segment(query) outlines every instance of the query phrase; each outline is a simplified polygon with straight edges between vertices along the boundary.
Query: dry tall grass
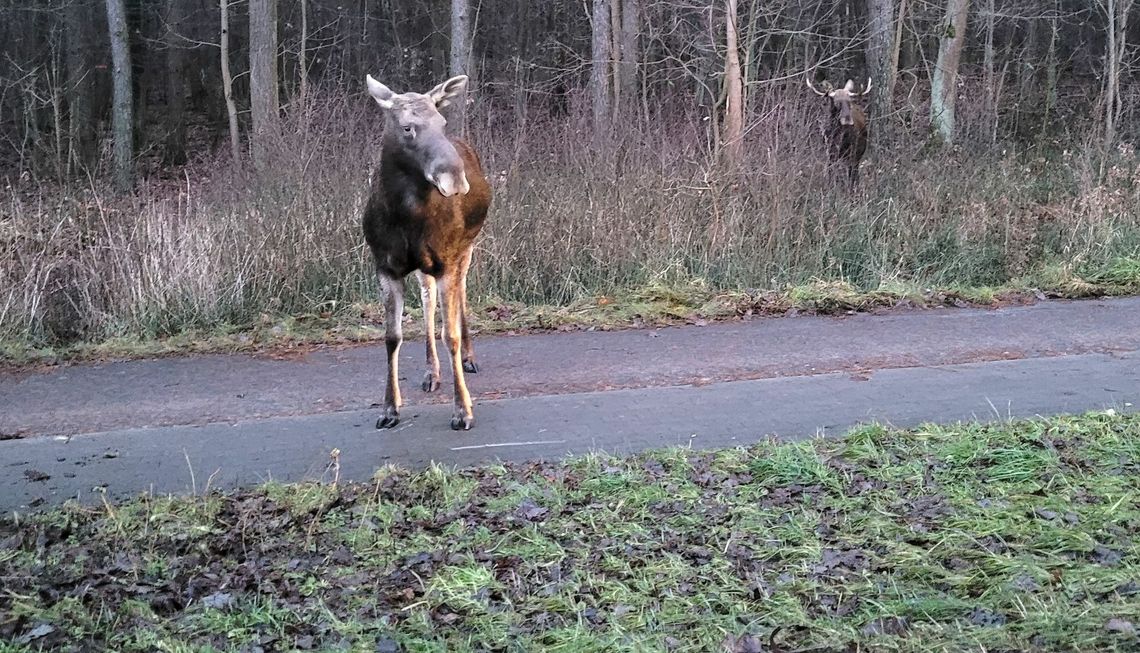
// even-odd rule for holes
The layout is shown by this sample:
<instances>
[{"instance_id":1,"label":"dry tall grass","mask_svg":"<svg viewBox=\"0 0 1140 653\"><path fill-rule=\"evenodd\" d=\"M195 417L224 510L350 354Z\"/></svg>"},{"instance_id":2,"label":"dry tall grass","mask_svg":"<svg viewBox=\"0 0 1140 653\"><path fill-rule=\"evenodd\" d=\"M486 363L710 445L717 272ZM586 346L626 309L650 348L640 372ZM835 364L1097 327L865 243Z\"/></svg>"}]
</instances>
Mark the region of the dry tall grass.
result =
<instances>
[{"instance_id":1,"label":"dry tall grass","mask_svg":"<svg viewBox=\"0 0 1140 653\"><path fill-rule=\"evenodd\" d=\"M699 278L713 287L773 287L818 278L842 278L866 288L897 280L942 285L996 284L1051 263L1084 269L1136 254L1140 237L1140 168L1130 150L1110 153L1107 175L1102 173L1104 158L1085 150L1022 148L1008 142L981 152L927 152L918 132L874 149L858 193L849 194L836 184L822 157L819 108L796 85L765 90L752 99L746 166L733 172L716 166L709 150L708 122L695 112L663 111L660 119L622 123L606 148L592 148L587 120L486 110L473 116L473 135L496 193L489 224L479 244L471 285L474 295L535 303L564 303L589 293ZM74 190L8 185L0 222L0 339L30 345L80 338L94 341L117 335L163 336L191 328L239 328L263 315L330 312L375 294L358 221L378 149L380 121L375 108L362 95L325 102L293 117L270 170L255 173L203 156L171 179L151 179L135 197L115 199L98 187Z\"/></svg>"}]
</instances>

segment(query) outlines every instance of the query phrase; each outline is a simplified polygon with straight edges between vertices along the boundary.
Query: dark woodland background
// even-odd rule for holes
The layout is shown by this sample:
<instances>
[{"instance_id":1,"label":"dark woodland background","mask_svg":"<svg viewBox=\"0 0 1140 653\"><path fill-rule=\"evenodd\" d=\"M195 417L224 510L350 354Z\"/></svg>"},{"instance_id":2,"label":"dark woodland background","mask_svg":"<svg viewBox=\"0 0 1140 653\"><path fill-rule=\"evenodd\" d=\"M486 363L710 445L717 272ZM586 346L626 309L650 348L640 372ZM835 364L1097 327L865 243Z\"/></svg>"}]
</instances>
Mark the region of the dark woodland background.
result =
<instances>
[{"instance_id":1,"label":"dark woodland background","mask_svg":"<svg viewBox=\"0 0 1140 653\"><path fill-rule=\"evenodd\" d=\"M123 337L160 337L197 329L233 329L281 315L359 312L375 293L357 222L377 153L380 112L363 91L366 72L398 91L424 91L455 72L471 76L466 114L450 118L478 147L497 195L472 276L473 293L487 300L564 304L588 295L650 287L777 288L817 279L840 280L862 289L924 285L979 286L1098 274L1138 264L1135 60L1140 24L1130 0L793 0L529 2L525 0L0 0L0 177L6 185L0 213L0 337L9 349ZM805 74L817 81L875 80L867 99L873 141L860 187L851 193L828 164L822 134L827 108L804 84Z\"/></svg>"}]
</instances>

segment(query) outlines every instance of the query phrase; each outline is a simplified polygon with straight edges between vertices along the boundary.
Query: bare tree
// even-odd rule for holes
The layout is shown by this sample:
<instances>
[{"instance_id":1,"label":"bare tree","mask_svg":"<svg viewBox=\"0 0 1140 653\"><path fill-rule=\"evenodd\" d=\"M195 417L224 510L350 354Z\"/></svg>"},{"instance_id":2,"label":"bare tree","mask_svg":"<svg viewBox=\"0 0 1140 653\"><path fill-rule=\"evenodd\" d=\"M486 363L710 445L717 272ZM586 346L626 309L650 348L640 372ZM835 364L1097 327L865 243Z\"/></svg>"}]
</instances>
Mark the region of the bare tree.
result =
<instances>
[{"instance_id":1,"label":"bare tree","mask_svg":"<svg viewBox=\"0 0 1140 653\"><path fill-rule=\"evenodd\" d=\"M451 76L467 75L469 79L465 92L454 100L451 115L455 133L465 136L467 128L466 119L466 97L472 87L471 76L469 71L471 58L471 25L468 0L451 0L451 31L450 72Z\"/></svg>"},{"instance_id":2,"label":"bare tree","mask_svg":"<svg viewBox=\"0 0 1140 653\"><path fill-rule=\"evenodd\" d=\"M88 3L76 0L65 8L66 38L67 99L69 112L69 135L72 159L82 171L94 166L97 154L95 132L93 124L92 100L94 71L90 63L90 49L91 41L89 35L91 18Z\"/></svg>"},{"instance_id":3,"label":"bare tree","mask_svg":"<svg viewBox=\"0 0 1140 653\"><path fill-rule=\"evenodd\" d=\"M742 156L743 140L743 90L738 42L737 17L737 0L725 0L726 48L724 81L725 80L726 105L723 138L725 158L732 165L739 165Z\"/></svg>"},{"instance_id":4,"label":"bare tree","mask_svg":"<svg viewBox=\"0 0 1140 653\"><path fill-rule=\"evenodd\" d=\"M637 94L640 55L638 46L642 11L641 0L621 0L620 56L619 89L626 105L632 107Z\"/></svg>"},{"instance_id":5,"label":"bare tree","mask_svg":"<svg viewBox=\"0 0 1140 653\"><path fill-rule=\"evenodd\" d=\"M1126 49L1127 21L1134 0L1097 0L1097 5L1107 17L1106 48L1104 63L1104 147L1106 151L1115 145L1117 128L1123 109L1123 102L1121 96L1120 80Z\"/></svg>"},{"instance_id":6,"label":"bare tree","mask_svg":"<svg viewBox=\"0 0 1140 653\"><path fill-rule=\"evenodd\" d=\"M124 0L106 0L107 18L111 44L113 88L112 125L114 144L113 169L113 178L116 189L122 192L131 191L134 182L133 167L133 101L130 54L130 49Z\"/></svg>"},{"instance_id":7,"label":"bare tree","mask_svg":"<svg viewBox=\"0 0 1140 653\"><path fill-rule=\"evenodd\" d=\"M969 0L947 0L944 18L938 25L939 51L931 82L931 125L937 137L945 144L953 144L955 129L955 107L957 92L958 69L966 33L968 5Z\"/></svg>"},{"instance_id":8,"label":"bare tree","mask_svg":"<svg viewBox=\"0 0 1140 653\"><path fill-rule=\"evenodd\" d=\"M230 140L231 158L236 163L240 161L240 138L236 105L233 96L233 80L230 65L229 24L229 10L230 0L219 0L220 12L220 38L219 45L221 78L226 107Z\"/></svg>"},{"instance_id":9,"label":"bare tree","mask_svg":"<svg viewBox=\"0 0 1140 653\"><path fill-rule=\"evenodd\" d=\"M991 139L996 139L998 119L997 104L997 89L994 38L996 19L995 0L986 0L983 15L985 19L985 33L983 63L983 82L984 92L983 105L988 129Z\"/></svg>"},{"instance_id":10,"label":"bare tree","mask_svg":"<svg viewBox=\"0 0 1140 653\"><path fill-rule=\"evenodd\" d=\"M612 43L610 19L610 0L593 0L592 25L592 62L590 84L593 102L594 136L599 139L609 128L611 110L610 71L612 56Z\"/></svg>"},{"instance_id":11,"label":"bare tree","mask_svg":"<svg viewBox=\"0 0 1140 653\"><path fill-rule=\"evenodd\" d=\"M300 26L298 57L299 97L302 107L306 107L308 99L308 52L307 47L309 34L308 15L308 0L299 0L301 17Z\"/></svg>"},{"instance_id":12,"label":"bare tree","mask_svg":"<svg viewBox=\"0 0 1140 653\"><path fill-rule=\"evenodd\" d=\"M250 86L250 102L252 122L252 149L255 163L260 166L266 162L268 144L278 134L280 109L277 67L277 0L249 0Z\"/></svg>"},{"instance_id":13,"label":"bare tree","mask_svg":"<svg viewBox=\"0 0 1140 653\"><path fill-rule=\"evenodd\" d=\"M895 30L893 17L895 0L867 0L867 7L870 32L868 40L866 57L870 74L876 91L871 100L871 115L881 122L889 113L893 96L894 71L891 66L897 65L893 56L894 49L893 45Z\"/></svg>"},{"instance_id":14,"label":"bare tree","mask_svg":"<svg viewBox=\"0 0 1140 653\"><path fill-rule=\"evenodd\" d=\"M1058 99L1058 58L1057 51L1059 39L1059 21L1058 16L1060 3L1055 0L1053 14L1049 17L1050 37L1046 57L1046 80L1045 89L1046 93L1045 110L1045 115L1042 121L1042 133L1046 130L1055 112Z\"/></svg>"},{"instance_id":15,"label":"bare tree","mask_svg":"<svg viewBox=\"0 0 1140 653\"><path fill-rule=\"evenodd\" d=\"M888 70L888 77L887 84L893 93L898 74L903 38L903 30L908 9L908 0L899 0L899 6L898 11L895 17L894 36L892 40L891 57Z\"/></svg>"},{"instance_id":16,"label":"bare tree","mask_svg":"<svg viewBox=\"0 0 1140 653\"><path fill-rule=\"evenodd\" d=\"M167 125L167 132L164 147L164 158L168 163L177 164L185 163L186 157L185 83L185 51L179 33L182 28L186 6L185 0L166 0L165 11L166 73L167 97L165 118Z\"/></svg>"}]
</instances>

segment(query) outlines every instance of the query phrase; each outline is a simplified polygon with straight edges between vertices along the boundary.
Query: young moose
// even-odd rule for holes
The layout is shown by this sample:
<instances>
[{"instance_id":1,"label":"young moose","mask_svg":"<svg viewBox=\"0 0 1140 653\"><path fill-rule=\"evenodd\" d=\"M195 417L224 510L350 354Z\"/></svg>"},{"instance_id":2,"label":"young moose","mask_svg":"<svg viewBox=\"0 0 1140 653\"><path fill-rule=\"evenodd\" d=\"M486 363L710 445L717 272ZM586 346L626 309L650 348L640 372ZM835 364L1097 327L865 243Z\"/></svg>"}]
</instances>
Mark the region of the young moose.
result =
<instances>
[{"instance_id":1,"label":"young moose","mask_svg":"<svg viewBox=\"0 0 1140 653\"><path fill-rule=\"evenodd\" d=\"M398 425L401 402L398 378L398 355L402 339L401 323L406 276L414 271L420 282L426 328L428 369L421 388L429 393L440 388L440 371L434 332L437 283L444 317L444 339L451 361L454 380L454 413L450 424L452 429L470 429L474 423L471 401L463 372L477 372L467 321L466 277L471 260L474 241L484 223L492 195L475 151L464 141L447 137L444 129L446 122L438 110L465 92L466 76L453 77L424 94L410 93L397 94L370 76L366 77L369 92L384 111L385 123L380 165L363 218L364 235L372 253L385 310L388 373L382 414L375 425L380 430Z\"/></svg>"},{"instance_id":2,"label":"young moose","mask_svg":"<svg viewBox=\"0 0 1140 653\"><path fill-rule=\"evenodd\" d=\"M867 95L871 89L871 79L863 91L856 94L853 81L849 79L844 87L835 90L829 82L825 82L824 91L818 91L807 77L806 81L809 88L818 95L828 97L831 111L830 123L826 131L826 137L830 144L830 155L833 162L845 162L848 166L849 183L853 186L858 182L859 164L867 149L869 136L866 113L853 101L858 97Z\"/></svg>"}]
</instances>

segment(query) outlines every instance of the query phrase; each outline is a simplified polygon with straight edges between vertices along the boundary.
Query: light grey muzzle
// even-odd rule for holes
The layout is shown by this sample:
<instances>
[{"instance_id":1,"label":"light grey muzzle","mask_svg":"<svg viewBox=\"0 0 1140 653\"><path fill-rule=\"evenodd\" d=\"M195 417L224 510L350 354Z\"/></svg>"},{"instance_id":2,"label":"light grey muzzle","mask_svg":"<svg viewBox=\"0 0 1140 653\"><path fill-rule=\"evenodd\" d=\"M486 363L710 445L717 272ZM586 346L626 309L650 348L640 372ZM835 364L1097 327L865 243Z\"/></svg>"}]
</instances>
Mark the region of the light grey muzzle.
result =
<instances>
[{"instance_id":1,"label":"light grey muzzle","mask_svg":"<svg viewBox=\"0 0 1140 653\"><path fill-rule=\"evenodd\" d=\"M464 172L443 171L427 175L428 179L439 191L445 197L450 197L454 195L462 195L469 192L470 186Z\"/></svg>"}]
</instances>

